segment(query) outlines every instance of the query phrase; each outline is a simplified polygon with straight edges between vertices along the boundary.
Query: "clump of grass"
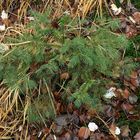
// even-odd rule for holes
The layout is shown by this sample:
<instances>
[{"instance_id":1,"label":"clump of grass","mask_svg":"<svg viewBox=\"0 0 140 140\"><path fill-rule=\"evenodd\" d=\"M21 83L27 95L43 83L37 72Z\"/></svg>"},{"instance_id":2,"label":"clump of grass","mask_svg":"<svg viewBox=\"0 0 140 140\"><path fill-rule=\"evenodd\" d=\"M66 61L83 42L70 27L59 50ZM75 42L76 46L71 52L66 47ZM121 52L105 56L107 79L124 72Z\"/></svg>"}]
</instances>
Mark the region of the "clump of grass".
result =
<instances>
[{"instance_id":1,"label":"clump of grass","mask_svg":"<svg viewBox=\"0 0 140 140\"><path fill-rule=\"evenodd\" d=\"M1 86L0 93L0 103L1 101L0 109L1 113L0 120L0 125L1 123L0 127L1 129L0 134L0 138L5 139L5 138L9 138L9 139L13 137L13 133L17 133L16 132L20 125L22 125L23 121L23 106L19 106L19 102L21 104L23 104L23 102L20 97L19 95L19 91L15 89L16 90L12 91L9 89L2 87Z\"/></svg>"}]
</instances>

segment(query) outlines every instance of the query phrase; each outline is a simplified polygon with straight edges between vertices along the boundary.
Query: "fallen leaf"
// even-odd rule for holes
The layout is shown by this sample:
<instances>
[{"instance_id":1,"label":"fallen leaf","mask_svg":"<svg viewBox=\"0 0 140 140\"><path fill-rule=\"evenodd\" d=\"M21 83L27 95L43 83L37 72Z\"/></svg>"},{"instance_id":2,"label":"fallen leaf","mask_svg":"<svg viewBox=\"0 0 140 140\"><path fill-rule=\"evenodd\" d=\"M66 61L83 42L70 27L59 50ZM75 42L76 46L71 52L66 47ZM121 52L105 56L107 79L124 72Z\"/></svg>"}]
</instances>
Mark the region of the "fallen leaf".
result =
<instances>
[{"instance_id":1,"label":"fallen leaf","mask_svg":"<svg viewBox=\"0 0 140 140\"><path fill-rule=\"evenodd\" d=\"M134 135L134 140L140 140L140 132L138 132L139 133L136 133L135 137Z\"/></svg>"},{"instance_id":2,"label":"fallen leaf","mask_svg":"<svg viewBox=\"0 0 140 140\"><path fill-rule=\"evenodd\" d=\"M104 96L105 98L110 99L113 97L117 97L116 96L114 92L116 89L115 87L112 87L108 90L107 91Z\"/></svg>"},{"instance_id":3,"label":"fallen leaf","mask_svg":"<svg viewBox=\"0 0 140 140\"><path fill-rule=\"evenodd\" d=\"M73 137L71 132L66 132L63 136L58 139L60 140L71 140Z\"/></svg>"},{"instance_id":4,"label":"fallen leaf","mask_svg":"<svg viewBox=\"0 0 140 140\"><path fill-rule=\"evenodd\" d=\"M111 4L111 8L113 12L114 15L119 15L120 14L122 9L120 8L122 7L116 8L118 7L114 4Z\"/></svg>"},{"instance_id":5,"label":"fallen leaf","mask_svg":"<svg viewBox=\"0 0 140 140\"><path fill-rule=\"evenodd\" d=\"M1 25L0 26L0 31L5 31L6 27L5 28L5 24Z\"/></svg>"},{"instance_id":6,"label":"fallen leaf","mask_svg":"<svg viewBox=\"0 0 140 140\"><path fill-rule=\"evenodd\" d=\"M51 130L47 127L46 127L43 129L43 133L47 135L49 134Z\"/></svg>"},{"instance_id":7,"label":"fallen leaf","mask_svg":"<svg viewBox=\"0 0 140 140\"><path fill-rule=\"evenodd\" d=\"M66 73L62 73L60 76L61 81L62 80L66 80L70 78L68 77L70 77L68 72L64 72Z\"/></svg>"},{"instance_id":8,"label":"fallen leaf","mask_svg":"<svg viewBox=\"0 0 140 140\"><path fill-rule=\"evenodd\" d=\"M135 12L133 15L133 17L134 19L137 24L140 24L140 12Z\"/></svg>"},{"instance_id":9,"label":"fallen leaf","mask_svg":"<svg viewBox=\"0 0 140 140\"><path fill-rule=\"evenodd\" d=\"M106 139L107 137L102 133L91 133L90 138L90 140L108 140ZM110 138L109 140L111 140ZM114 140L114 139L113 138L113 140Z\"/></svg>"},{"instance_id":10,"label":"fallen leaf","mask_svg":"<svg viewBox=\"0 0 140 140\"><path fill-rule=\"evenodd\" d=\"M133 109L134 107L129 103L123 103L122 105L122 109L128 113L132 114L133 113Z\"/></svg>"},{"instance_id":11,"label":"fallen leaf","mask_svg":"<svg viewBox=\"0 0 140 140\"><path fill-rule=\"evenodd\" d=\"M90 130L89 129L85 127L81 127L79 130L78 135L79 138L87 139L90 135Z\"/></svg>"},{"instance_id":12,"label":"fallen leaf","mask_svg":"<svg viewBox=\"0 0 140 140\"><path fill-rule=\"evenodd\" d=\"M80 120L79 119L79 115L75 113L75 110L72 115L71 122L74 124L78 125Z\"/></svg>"},{"instance_id":13,"label":"fallen leaf","mask_svg":"<svg viewBox=\"0 0 140 140\"><path fill-rule=\"evenodd\" d=\"M129 97L129 101L131 104L135 104L138 100L138 98L135 94L131 94Z\"/></svg>"},{"instance_id":14,"label":"fallen leaf","mask_svg":"<svg viewBox=\"0 0 140 140\"><path fill-rule=\"evenodd\" d=\"M8 19L8 15L5 11L4 9L1 14L1 17L3 20Z\"/></svg>"},{"instance_id":15,"label":"fallen leaf","mask_svg":"<svg viewBox=\"0 0 140 140\"><path fill-rule=\"evenodd\" d=\"M137 35L138 33L137 28L136 30L135 26L131 25L127 25L125 31L127 37L130 38L131 38Z\"/></svg>"},{"instance_id":16,"label":"fallen leaf","mask_svg":"<svg viewBox=\"0 0 140 140\"><path fill-rule=\"evenodd\" d=\"M122 94L123 98L128 99L130 94L129 90L126 88L125 89Z\"/></svg>"},{"instance_id":17,"label":"fallen leaf","mask_svg":"<svg viewBox=\"0 0 140 140\"><path fill-rule=\"evenodd\" d=\"M58 116L55 120L55 124L56 126L54 131L57 135L61 135L63 132L65 127L66 129L67 126L70 122L72 116L70 115L60 115L62 116Z\"/></svg>"},{"instance_id":18,"label":"fallen leaf","mask_svg":"<svg viewBox=\"0 0 140 140\"><path fill-rule=\"evenodd\" d=\"M135 71L133 71L130 76L131 80L130 78L132 84L135 86L137 86L136 82L137 76L137 72Z\"/></svg>"},{"instance_id":19,"label":"fallen leaf","mask_svg":"<svg viewBox=\"0 0 140 140\"><path fill-rule=\"evenodd\" d=\"M129 133L132 131L130 130L128 125L125 125L121 127L121 136L125 138L129 137Z\"/></svg>"}]
</instances>

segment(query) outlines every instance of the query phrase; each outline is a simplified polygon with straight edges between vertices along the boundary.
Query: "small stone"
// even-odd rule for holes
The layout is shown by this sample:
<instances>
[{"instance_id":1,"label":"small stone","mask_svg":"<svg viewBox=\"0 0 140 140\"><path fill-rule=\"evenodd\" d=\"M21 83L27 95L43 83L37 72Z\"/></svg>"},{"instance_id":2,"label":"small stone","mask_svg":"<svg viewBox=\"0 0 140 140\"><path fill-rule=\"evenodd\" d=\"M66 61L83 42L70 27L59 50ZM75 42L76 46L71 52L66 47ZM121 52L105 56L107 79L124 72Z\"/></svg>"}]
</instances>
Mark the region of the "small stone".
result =
<instances>
[{"instance_id":1,"label":"small stone","mask_svg":"<svg viewBox=\"0 0 140 140\"><path fill-rule=\"evenodd\" d=\"M116 127L115 132L116 135L120 135L121 132L119 127Z\"/></svg>"},{"instance_id":2,"label":"small stone","mask_svg":"<svg viewBox=\"0 0 140 140\"><path fill-rule=\"evenodd\" d=\"M89 122L88 126L89 130L93 132L97 130L98 128L98 126L93 122Z\"/></svg>"}]
</instances>

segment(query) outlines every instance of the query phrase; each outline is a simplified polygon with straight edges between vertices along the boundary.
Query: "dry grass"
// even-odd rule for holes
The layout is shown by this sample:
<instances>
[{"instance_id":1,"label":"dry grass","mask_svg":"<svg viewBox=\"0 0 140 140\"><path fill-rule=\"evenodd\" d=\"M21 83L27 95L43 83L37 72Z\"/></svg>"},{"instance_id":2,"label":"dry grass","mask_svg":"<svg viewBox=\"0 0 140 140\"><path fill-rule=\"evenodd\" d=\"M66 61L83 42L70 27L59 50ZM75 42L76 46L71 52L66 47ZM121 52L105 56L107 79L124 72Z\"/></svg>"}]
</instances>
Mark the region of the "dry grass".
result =
<instances>
[{"instance_id":1,"label":"dry grass","mask_svg":"<svg viewBox=\"0 0 140 140\"><path fill-rule=\"evenodd\" d=\"M81 17L83 18L87 16L87 14L92 13L94 13L98 15L98 16L102 16L103 10L104 5L107 9L108 8L108 4L106 0L54 0L40 1L36 0L36 1L38 4L36 7L37 10L41 12L44 12L47 7L51 7L54 11L53 16L53 18L60 17L62 14L67 13L71 15L73 17ZM26 16L28 8L30 9L33 6L31 5L36 5L30 0L22 0L20 4L18 0L8 0L4 2L4 4L3 5L1 0L0 9L0 10L4 9L8 11L17 15L19 20L21 20L21 18ZM17 8L18 7L17 13L13 10Z\"/></svg>"},{"instance_id":2,"label":"dry grass","mask_svg":"<svg viewBox=\"0 0 140 140\"><path fill-rule=\"evenodd\" d=\"M96 14L101 17L102 17L104 7L105 8L108 10L109 10L109 3L115 3L115 0L110 0L108 3L108 0L45 0L47 1L41 0L33 0L35 1L29 0L22 0L20 4L19 1L20 0L7 0L3 2L4 1L0 0L0 11L4 9L8 11L9 12L13 13L15 9L17 10L16 14L20 20L27 15L28 8L29 9L36 9L41 12L43 12L49 7L50 9L50 7L54 10L53 17L54 18L55 18L59 17L65 13L67 13L71 15L73 17L81 17L83 18L87 16L87 14L92 13ZM132 0L127 0L125 1L129 3ZM10 11L11 10L13 11Z\"/></svg>"},{"instance_id":3,"label":"dry grass","mask_svg":"<svg viewBox=\"0 0 140 140\"><path fill-rule=\"evenodd\" d=\"M1 131L0 132L0 138L5 139L11 139L9 138L13 136L12 135L17 133L19 126L23 124L23 112L21 110L21 106L18 105L23 104L21 98L20 100L19 92L18 90L14 90L14 91L9 89L3 88L1 86L0 93L0 115L1 113L0 120L0 125L1 123L0 127Z\"/></svg>"},{"instance_id":4,"label":"dry grass","mask_svg":"<svg viewBox=\"0 0 140 140\"><path fill-rule=\"evenodd\" d=\"M0 139L8 139L8 140L13 138L17 140L28 140L30 139L29 128L27 121L27 111L31 106L31 98L27 95L24 96L24 98L21 98L19 89L15 89L13 90L5 88L4 87L1 83L0 88L0 125ZM51 98L52 108L55 112L54 102L52 101L52 97L49 98ZM45 122L43 118L42 117L42 121L45 125ZM43 104L42 102L41 106ZM48 86L47 89L48 91ZM51 96L50 94L49 96ZM48 102L47 103L48 105ZM40 109L40 106L39 107ZM47 111L47 108L46 109Z\"/></svg>"},{"instance_id":5,"label":"dry grass","mask_svg":"<svg viewBox=\"0 0 140 140\"><path fill-rule=\"evenodd\" d=\"M9 139L7 140L14 138L17 140L20 139L20 140L24 139L26 140L28 136L28 126L25 121L26 119L27 110L30 105L30 97L29 99L26 95L24 98L24 100L22 99L21 98L19 89L15 89L13 90L5 88L4 87L1 83L0 88L0 124L0 138L3 139Z\"/></svg>"},{"instance_id":6,"label":"dry grass","mask_svg":"<svg viewBox=\"0 0 140 140\"><path fill-rule=\"evenodd\" d=\"M98 15L98 16L102 16L104 4L108 9L108 5L106 1L107 0L74 0L76 1L68 0L55 0L57 1L53 2L53 7L51 8L56 9L58 10L55 10L53 17L58 17L62 15L60 14L66 13L70 14L73 17L80 17L84 18L90 13L94 13Z\"/></svg>"},{"instance_id":7,"label":"dry grass","mask_svg":"<svg viewBox=\"0 0 140 140\"><path fill-rule=\"evenodd\" d=\"M16 140L21 139L25 139L25 137L27 137L21 128L23 128L25 124L25 122L26 112L30 102L28 98L21 99L20 94L20 92L18 88L12 89L5 87L4 82L0 84L0 139L8 139L8 140L16 137ZM13 38L18 35L21 34L24 29L24 26L16 24L15 25L6 29L5 32L0 33L0 44L2 43L5 47L9 47L10 46L5 43L5 38L8 36L13 37ZM8 54L9 53L5 54L8 55ZM9 52L10 54L10 51ZM27 125L26 126L27 128ZM25 132L25 129L24 130Z\"/></svg>"}]
</instances>

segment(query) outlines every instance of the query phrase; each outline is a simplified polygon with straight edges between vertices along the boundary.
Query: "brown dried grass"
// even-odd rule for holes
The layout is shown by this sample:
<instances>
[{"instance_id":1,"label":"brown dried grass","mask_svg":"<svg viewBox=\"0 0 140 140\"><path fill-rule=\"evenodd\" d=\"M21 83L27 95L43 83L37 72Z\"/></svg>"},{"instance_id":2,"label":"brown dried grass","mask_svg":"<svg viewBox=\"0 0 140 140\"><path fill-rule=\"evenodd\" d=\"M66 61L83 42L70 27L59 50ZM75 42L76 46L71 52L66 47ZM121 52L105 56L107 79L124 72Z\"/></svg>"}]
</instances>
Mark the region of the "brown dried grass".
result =
<instances>
[{"instance_id":1,"label":"brown dried grass","mask_svg":"<svg viewBox=\"0 0 140 140\"><path fill-rule=\"evenodd\" d=\"M31 0L22 0L18 7L18 9L16 13L19 19L21 20L21 18L26 16L28 8L32 9L31 8L33 4L34 5L38 11L43 12L49 7L49 8L53 9L53 18L55 18L59 17L64 14L64 12L70 13L69 14L73 17L81 17L83 18L87 16L87 14L95 12L98 16L102 16L103 11L103 7L104 7L108 8L108 4L107 0L52 0L42 1L38 1L38 5L35 6ZM0 9L0 10L4 10L3 9L7 10L7 11L12 13L14 11L9 11L10 9L10 7L14 7L14 6L18 5L19 1L17 0L7 0L3 5L1 0Z\"/></svg>"}]
</instances>

